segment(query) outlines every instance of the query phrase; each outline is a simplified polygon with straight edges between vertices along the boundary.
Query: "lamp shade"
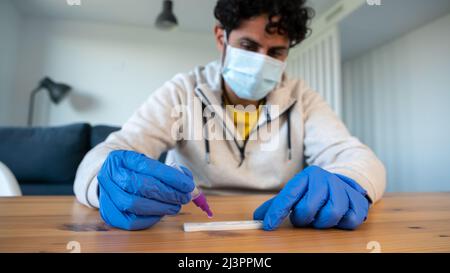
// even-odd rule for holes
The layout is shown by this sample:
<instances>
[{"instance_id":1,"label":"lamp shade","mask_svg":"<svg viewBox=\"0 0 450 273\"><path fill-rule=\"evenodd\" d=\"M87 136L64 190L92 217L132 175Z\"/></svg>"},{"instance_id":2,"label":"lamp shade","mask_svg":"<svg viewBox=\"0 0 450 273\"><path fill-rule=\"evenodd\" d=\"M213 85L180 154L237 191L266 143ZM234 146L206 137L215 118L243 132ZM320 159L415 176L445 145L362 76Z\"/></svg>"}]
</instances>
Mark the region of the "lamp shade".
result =
<instances>
[{"instance_id":1,"label":"lamp shade","mask_svg":"<svg viewBox=\"0 0 450 273\"><path fill-rule=\"evenodd\" d=\"M28 126L32 125L33 118L34 102L36 94L40 91L44 89L48 91L51 100L54 104L58 104L71 90L71 86L61 83L57 83L52 80L47 76L40 81L38 86L31 92L30 97L28 113Z\"/></svg>"},{"instance_id":2,"label":"lamp shade","mask_svg":"<svg viewBox=\"0 0 450 273\"><path fill-rule=\"evenodd\" d=\"M48 90L50 97L51 101L56 104L57 104L70 92L72 88L68 85L61 83L57 83L47 77L45 77L45 78L41 80L40 85L41 88L46 89Z\"/></svg>"},{"instance_id":3,"label":"lamp shade","mask_svg":"<svg viewBox=\"0 0 450 273\"><path fill-rule=\"evenodd\" d=\"M173 2L170 0L164 0L163 5L163 10L158 16L155 23L156 27L163 30L169 30L177 26L178 24L177 20L173 12Z\"/></svg>"}]
</instances>

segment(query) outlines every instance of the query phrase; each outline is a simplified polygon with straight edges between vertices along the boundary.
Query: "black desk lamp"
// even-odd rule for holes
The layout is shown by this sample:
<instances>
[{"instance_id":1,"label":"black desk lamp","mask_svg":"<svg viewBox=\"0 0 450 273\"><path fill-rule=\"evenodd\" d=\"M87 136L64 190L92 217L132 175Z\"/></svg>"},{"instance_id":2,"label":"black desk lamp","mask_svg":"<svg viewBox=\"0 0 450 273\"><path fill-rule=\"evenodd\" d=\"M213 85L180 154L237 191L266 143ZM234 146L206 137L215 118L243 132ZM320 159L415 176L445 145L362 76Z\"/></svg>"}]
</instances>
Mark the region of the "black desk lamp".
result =
<instances>
[{"instance_id":1,"label":"black desk lamp","mask_svg":"<svg viewBox=\"0 0 450 273\"><path fill-rule=\"evenodd\" d=\"M45 78L41 80L37 88L36 88L31 92L29 104L28 121L28 126L32 125L33 116L33 112L35 96L40 90L45 89L49 91L50 98L53 103L57 104L72 90L71 86L61 83L56 83L46 76Z\"/></svg>"}]
</instances>

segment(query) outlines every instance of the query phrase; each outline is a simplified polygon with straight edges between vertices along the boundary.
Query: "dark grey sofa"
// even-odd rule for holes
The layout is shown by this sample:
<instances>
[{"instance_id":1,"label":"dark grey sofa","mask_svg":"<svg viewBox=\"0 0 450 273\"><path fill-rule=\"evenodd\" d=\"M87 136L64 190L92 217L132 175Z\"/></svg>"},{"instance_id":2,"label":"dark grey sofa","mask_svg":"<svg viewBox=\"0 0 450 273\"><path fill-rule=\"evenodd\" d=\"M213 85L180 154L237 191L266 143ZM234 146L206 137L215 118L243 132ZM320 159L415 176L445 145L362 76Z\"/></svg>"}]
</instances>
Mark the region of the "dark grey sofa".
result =
<instances>
[{"instance_id":1,"label":"dark grey sofa","mask_svg":"<svg viewBox=\"0 0 450 273\"><path fill-rule=\"evenodd\" d=\"M101 125L97 126L92 126L86 123L80 123L63 126L53 127L35 127L31 128L11 127L0 127L0 161L4 163L13 173L17 179L24 195L73 195L73 184L77 167L87 152L106 138L111 133L120 129L119 127ZM161 162L165 160L165 152L160 158Z\"/></svg>"}]
</instances>

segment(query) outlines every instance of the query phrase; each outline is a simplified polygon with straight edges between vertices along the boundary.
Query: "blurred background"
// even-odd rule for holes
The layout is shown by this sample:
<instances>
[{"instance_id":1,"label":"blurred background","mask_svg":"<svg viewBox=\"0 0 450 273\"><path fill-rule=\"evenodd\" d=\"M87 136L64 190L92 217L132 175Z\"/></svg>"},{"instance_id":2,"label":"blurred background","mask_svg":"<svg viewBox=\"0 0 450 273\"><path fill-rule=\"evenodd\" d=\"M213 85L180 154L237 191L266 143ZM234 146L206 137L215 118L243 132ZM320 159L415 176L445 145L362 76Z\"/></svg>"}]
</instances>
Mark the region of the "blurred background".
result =
<instances>
[{"instance_id":1,"label":"blurred background","mask_svg":"<svg viewBox=\"0 0 450 273\"><path fill-rule=\"evenodd\" d=\"M351 132L372 148L385 164L388 172L388 192L450 191L450 0L310 0L309 4L316 10L316 16L312 24L313 34L290 53L288 72L291 77L303 78L316 90L323 95L345 122ZM102 124L120 127L151 93L176 74L189 71L195 66L205 64L219 57L213 35L215 0L173 0L172 4L178 25L169 31L155 27L155 21L162 10L164 1L155 0L0 0L0 127L27 127L31 92L47 77L59 83L70 85L73 90L57 104L46 92L36 93L31 121L34 126L57 126L77 123Z\"/></svg>"}]
</instances>

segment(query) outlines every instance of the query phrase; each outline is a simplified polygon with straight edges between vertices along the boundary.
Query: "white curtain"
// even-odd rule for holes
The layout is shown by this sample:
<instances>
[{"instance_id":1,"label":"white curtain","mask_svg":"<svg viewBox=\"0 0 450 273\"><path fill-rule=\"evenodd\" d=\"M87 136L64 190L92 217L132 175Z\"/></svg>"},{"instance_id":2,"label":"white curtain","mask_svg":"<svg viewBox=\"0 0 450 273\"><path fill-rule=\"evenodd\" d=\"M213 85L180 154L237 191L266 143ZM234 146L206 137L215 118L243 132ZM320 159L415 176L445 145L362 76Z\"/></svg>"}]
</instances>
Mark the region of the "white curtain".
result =
<instances>
[{"instance_id":1,"label":"white curtain","mask_svg":"<svg viewBox=\"0 0 450 273\"><path fill-rule=\"evenodd\" d=\"M322 33L313 37L307 39L302 43L291 51L288 61L287 72L290 77L304 79L308 85L321 94L323 98L327 101L338 115L342 114L341 87L341 62L340 53L339 32L336 26L328 29Z\"/></svg>"}]
</instances>

